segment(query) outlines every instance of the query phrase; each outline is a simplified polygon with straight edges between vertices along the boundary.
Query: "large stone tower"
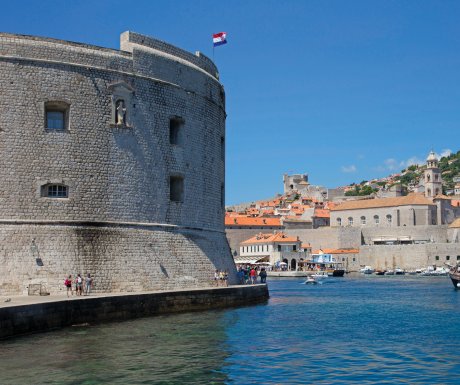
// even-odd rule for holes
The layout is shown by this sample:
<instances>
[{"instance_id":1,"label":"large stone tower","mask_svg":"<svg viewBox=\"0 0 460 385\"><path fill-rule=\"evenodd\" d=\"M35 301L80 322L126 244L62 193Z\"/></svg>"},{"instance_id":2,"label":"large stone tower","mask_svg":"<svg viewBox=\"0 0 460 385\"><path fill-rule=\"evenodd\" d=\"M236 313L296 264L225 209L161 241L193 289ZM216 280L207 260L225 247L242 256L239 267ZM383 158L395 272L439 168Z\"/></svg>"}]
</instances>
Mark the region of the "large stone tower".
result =
<instances>
[{"instance_id":1,"label":"large stone tower","mask_svg":"<svg viewBox=\"0 0 460 385\"><path fill-rule=\"evenodd\" d=\"M441 174L440 170L438 166L438 160L434 152L432 150L428 156L426 161L427 167L424 173L425 195L428 198L432 198L437 195L442 194L442 183Z\"/></svg>"},{"instance_id":2,"label":"large stone tower","mask_svg":"<svg viewBox=\"0 0 460 385\"><path fill-rule=\"evenodd\" d=\"M193 54L156 39L130 32L121 34L121 51L52 39L18 35L0 34L0 205L0 295L25 293L30 284L42 284L52 293L62 291L64 275L92 273L96 289L102 291L134 291L168 289L208 285L215 269L228 270L231 283L236 281L236 272L224 231L225 119L225 96L214 63L199 52Z\"/></svg>"}]
</instances>

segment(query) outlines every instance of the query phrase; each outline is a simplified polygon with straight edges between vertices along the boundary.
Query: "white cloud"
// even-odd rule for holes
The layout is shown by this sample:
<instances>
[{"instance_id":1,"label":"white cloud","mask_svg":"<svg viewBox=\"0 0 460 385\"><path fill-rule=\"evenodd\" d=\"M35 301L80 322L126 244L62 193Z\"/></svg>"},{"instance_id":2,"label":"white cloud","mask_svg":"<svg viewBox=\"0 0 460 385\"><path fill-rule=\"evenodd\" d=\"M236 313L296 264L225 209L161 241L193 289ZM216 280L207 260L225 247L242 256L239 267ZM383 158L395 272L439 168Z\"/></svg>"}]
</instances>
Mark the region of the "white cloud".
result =
<instances>
[{"instance_id":1,"label":"white cloud","mask_svg":"<svg viewBox=\"0 0 460 385\"><path fill-rule=\"evenodd\" d=\"M355 165L351 165L349 166L342 166L341 168L342 172L347 173L353 173L357 171L357 169Z\"/></svg>"},{"instance_id":2,"label":"white cloud","mask_svg":"<svg viewBox=\"0 0 460 385\"><path fill-rule=\"evenodd\" d=\"M443 157L446 157L452 154L452 151L449 149L443 149L439 155L437 155L439 159Z\"/></svg>"}]
</instances>

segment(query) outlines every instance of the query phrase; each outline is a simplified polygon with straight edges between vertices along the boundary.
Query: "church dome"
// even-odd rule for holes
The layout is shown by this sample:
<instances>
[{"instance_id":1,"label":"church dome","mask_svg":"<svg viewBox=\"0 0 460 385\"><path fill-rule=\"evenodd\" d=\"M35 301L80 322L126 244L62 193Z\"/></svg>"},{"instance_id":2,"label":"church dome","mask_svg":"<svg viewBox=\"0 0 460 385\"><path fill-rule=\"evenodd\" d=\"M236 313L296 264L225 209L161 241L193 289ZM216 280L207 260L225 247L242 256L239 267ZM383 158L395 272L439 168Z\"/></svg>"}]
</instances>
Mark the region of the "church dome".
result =
<instances>
[{"instance_id":1,"label":"church dome","mask_svg":"<svg viewBox=\"0 0 460 385\"><path fill-rule=\"evenodd\" d=\"M431 151L428 156L427 159L427 161L438 161L438 160L435 153L432 151Z\"/></svg>"}]
</instances>

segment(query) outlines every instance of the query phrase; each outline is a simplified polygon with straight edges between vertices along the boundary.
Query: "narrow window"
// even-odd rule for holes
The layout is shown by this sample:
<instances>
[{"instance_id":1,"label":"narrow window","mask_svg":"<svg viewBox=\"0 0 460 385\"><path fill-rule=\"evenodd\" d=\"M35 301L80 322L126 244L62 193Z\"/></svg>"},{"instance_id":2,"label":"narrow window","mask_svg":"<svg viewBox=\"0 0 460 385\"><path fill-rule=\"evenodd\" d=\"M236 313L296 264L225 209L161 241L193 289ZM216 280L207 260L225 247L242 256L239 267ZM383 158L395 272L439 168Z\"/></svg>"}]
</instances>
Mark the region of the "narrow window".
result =
<instances>
[{"instance_id":1,"label":"narrow window","mask_svg":"<svg viewBox=\"0 0 460 385\"><path fill-rule=\"evenodd\" d=\"M184 120L179 117L175 117L170 119L169 128L169 136L170 144L175 145L181 145L182 143L182 128L184 124Z\"/></svg>"},{"instance_id":2,"label":"narrow window","mask_svg":"<svg viewBox=\"0 0 460 385\"><path fill-rule=\"evenodd\" d=\"M171 176L170 179L170 200L176 202L183 202L184 194L184 181L183 177L177 176Z\"/></svg>"},{"instance_id":3,"label":"narrow window","mask_svg":"<svg viewBox=\"0 0 460 385\"><path fill-rule=\"evenodd\" d=\"M354 218L350 217L348 219L348 225L351 226L353 225L353 219Z\"/></svg>"},{"instance_id":4,"label":"narrow window","mask_svg":"<svg viewBox=\"0 0 460 385\"><path fill-rule=\"evenodd\" d=\"M225 189L224 184L221 184L221 206L223 210L225 207Z\"/></svg>"},{"instance_id":5,"label":"narrow window","mask_svg":"<svg viewBox=\"0 0 460 385\"><path fill-rule=\"evenodd\" d=\"M450 260L450 256L446 256L446 261L449 261Z\"/></svg>"},{"instance_id":6,"label":"narrow window","mask_svg":"<svg viewBox=\"0 0 460 385\"><path fill-rule=\"evenodd\" d=\"M365 216L361 216L360 220L361 218L361 224L364 225L366 224L366 217Z\"/></svg>"},{"instance_id":7,"label":"narrow window","mask_svg":"<svg viewBox=\"0 0 460 385\"><path fill-rule=\"evenodd\" d=\"M297 249L296 245L293 245L293 251L296 251Z\"/></svg>"},{"instance_id":8,"label":"narrow window","mask_svg":"<svg viewBox=\"0 0 460 385\"><path fill-rule=\"evenodd\" d=\"M379 221L379 217L380 216L376 215L375 214L374 219L375 224L379 224L380 220Z\"/></svg>"},{"instance_id":9,"label":"narrow window","mask_svg":"<svg viewBox=\"0 0 460 385\"><path fill-rule=\"evenodd\" d=\"M438 261L439 261L439 256L435 256L435 260Z\"/></svg>"},{"instance_id":10,"label":"narrow window","mask_svg":"<svg viewBox=\"0 0 460 385\"><path fill-rule=\"evenodd\" d=\"M457 255L457 261L459 261L460 259L460 255Z\"/></svg>"},{"instance_id":11,"label":"narrow window","mask_svg":"<svg viewBox=\"0 0 460 385\"><path fill-rule=\"evenodd\" d=\"M340 226L342 225L342 221L341 218L337 218L337 225Z\"/></svg>"},{"instance_id":12,"label":"narrow window","mask_svg":"<svg viewBox=\"0 0 460 385\"><path fill-rule=\"evenodd\" d=\"M392 221L392 217L389 213L386 217L387 219L387 223L391 225Z\"/></svg>"},{"instance_id":13,"label":"narrow window","mask_svg":"<svg viewBox=\"0 0 460 385\"><path fill-rule=\"evenodd\" d=\"M45 102L45 128L51 130L66 130L68 127L68 115L69 107L68 103L55 101L56 102Z\"/></svg>"},{"instance_id":14,"label":"narrow window","mask_svg":"<svg viewBox=\"0 0 460 385\"><path fill-rule=\"evenodd\" d=\"M55 198L68 198L68 186L61 184L49 184L42 186L41 191L41 193L42 197Z\"/></svg>"},{"instance_id":15,"label":"narrow window","mask_svg":"<svg viewBox=\"0 0 460 385\"><path fill-rule=\"evenodd\" d=\"M224 161L225 161L225 139L222 135L220 143L221 149L221 160Z\"/></svg>"}]
</instances>

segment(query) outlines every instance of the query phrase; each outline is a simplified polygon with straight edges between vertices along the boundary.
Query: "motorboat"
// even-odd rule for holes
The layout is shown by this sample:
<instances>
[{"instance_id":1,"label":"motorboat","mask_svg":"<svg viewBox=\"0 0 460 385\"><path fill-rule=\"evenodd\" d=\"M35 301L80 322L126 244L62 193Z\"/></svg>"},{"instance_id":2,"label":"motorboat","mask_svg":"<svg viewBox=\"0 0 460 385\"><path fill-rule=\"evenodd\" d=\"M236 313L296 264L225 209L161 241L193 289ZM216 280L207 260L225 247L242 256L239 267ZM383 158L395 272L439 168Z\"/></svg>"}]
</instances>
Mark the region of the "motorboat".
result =
<instances>
[{"instance_id":1,"label":"motorboat","mask_svg":"<svg viewBox=\"0 0 460 385\"><path fill-rule=\"evenodd\" d=\"M375 273L375 275L384 275L386 271L384 270L376 270Z\"/></svg>"},{"instance_id":2,"label":"motorboat","mask_svg":"<svg viewBox=\"0 0 460 385\"><path fill-rule=\"evenodd\" d=\"M385 275L395 275L395 271L393 270L389 270L385 272Z\"/></svg>"},{"instance_id":3,"label":"motorboat","mask_svg":"<svg viewBox=\"0 0 460 385\"><path fill-rule=\"evenodd\" d=\"M364 268L360 269L360 273L365 274L371 274L375 271L374 270L371 266L365 266Z\"/></svg>"},{"instance_id":4,"label":"motorboat","mask_svg":"<svg viewBox=\"0 0 460 385\"><path fill-rule=\"evenodd\" d=\"M310 275L310 277L309 275L304 283L305 284L315 284L319 283L317 281L314 277Z\"/></svg>"},{"instance_id":5,"label":"motorboat","mask_svg":"<svg viewBox=\"0 0 460 385\"><path fill-rule=\"evenodd\" d=\"M394 272L396 276L397 275L405 275L405 270L399 268L395 268Z\"/></svg>"},{"instance_id":6,"label":"motorboat","mask_svg":"<svg viewBox=\"0 0 460 385\"><path fill-rule=\"evenodd\" d=\"M446 276L451 272L452 268L450 269L442 267L438 268L435 266L430 266L419 274L422 276Z\"/></svg>"},{"instance_id":7,"label":"motorboat","mask_svg":"<svg viewBox=\"0 0 460 385\"><path fill-rule=\"evenodd\" d=\"M318 279L324 279L328 277L329 275L327 271L319 271L315 273L310 276L317 280Z\"/></svg>"}]
</instances>

